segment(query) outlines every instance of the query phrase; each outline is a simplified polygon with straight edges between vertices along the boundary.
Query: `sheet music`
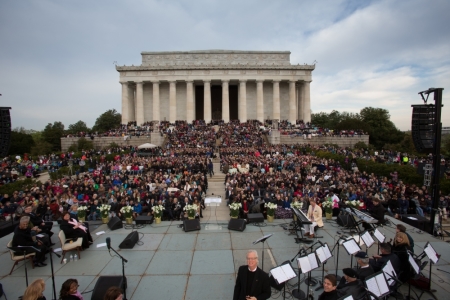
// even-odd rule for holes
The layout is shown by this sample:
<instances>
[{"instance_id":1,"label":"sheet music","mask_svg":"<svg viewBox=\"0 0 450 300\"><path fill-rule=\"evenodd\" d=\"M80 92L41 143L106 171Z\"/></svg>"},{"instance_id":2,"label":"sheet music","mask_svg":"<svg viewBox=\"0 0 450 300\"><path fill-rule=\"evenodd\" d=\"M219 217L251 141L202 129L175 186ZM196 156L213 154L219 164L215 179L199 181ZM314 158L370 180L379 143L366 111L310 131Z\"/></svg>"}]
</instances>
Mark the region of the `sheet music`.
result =
<instances>
[{"instance_id":1,"label":"sheet music","mask_svg":"<svg viewBox=\"0 0 450 300\"><path fill-rule=\"evenodd\" d=\"M309 254L309 255L298 258L298 265L302 272L302 273L306 273L319 267L318 266L318 265L315 253L314 253Z\"/></svg>"},{"instance_id":2,"label":"sheet music","mask_svg":"<svg viewBox=\"0 0 450 300\"><path fill-rule=\"evenodd\" d=\"M356 253L357 252L361 251L361 249L357 243L356 243L355 239L352 238L344 242L343 243L344 248L346 249L349 255L352 255Z\"/></svg>"},{"instance_id":3,"label":"sheet music","mask_svg":"<svg viewBox=\"0 0 450 300\"><path fill-rule=\"evenodd\" d=\"M379 274L370 278L366 280L366 283L367 289L378 297L380 297L384 295L389 293L390 291L383 273L379 273Z\"/></svg>"},{"instance_id":4,"label":"sheet music","mask_svg":"<svg viewBox=\"0 0 450 300\"><path fill-rule=\"evenodd\" d=\"M361 236L361 237L364 242L369 249L374 243L374 241L372 237L368 231L367 231L362 235Z\"/></svg>"},{"instance_id":5,"label":"sheet music","mask_svg":"<svg viewBox=\"0 0 450 300\"><path fill-rule=\"evenodd\" d=\"M296 273L295 273L292 268L289 264L285 264L283 265L275 268L271 270L270 271L270 272L278 284L282 283L296 277Z\"/></svg>"},{"instance_id":6,"label":"sheet music","mask_svg":"<svg viewBox=\"0 0 450 300\"><path fill-rule=\"evenodd\" d=\"M411 254L408 253L408 260L410 264L413 268L415 273L418 274L420 273L420 269L416 262L415 261Z\"/></svg>"},{"instance_id":7,"label":"sheet music","mask_svg":"<svg viewBox=\"0 0 450 300\"><path fill-rule=\"evenodd\" d=\"M438 259L437 254L433 247L428 243L426 247L425 246L424 251L429 259L435 264L438 262L439 258Z\"/></svg>"},{"instance_id":8,"label":"sheet music","mask_svg":"<svg viewBox=\"0 0 450 300\"><path fill-rule=\"evenodd\" d=\"M380 243L383 243L385 239L385 236L377 229L379 228L377 228L374 233L374 235Z\"/></svg>"},{"instance_id":9,"label":"sheet music","mask_svg":"<svg viewBox=\"0 0 450 300\"><path fill-rule=\"evenodd\" d=\"M394 269L393 268L392 264L390 260L389 259L383 268L382 271L386 274L386 278L389 285L391 285L395 284L395 280L390 277L396 277L396 273Z\"/></svg>"},{"instance_id":10,"label":"sheet music","mask_svg":"<svg viewBox=\"0 0 450 300\"><path fill-rule=\"evenodd\" d=\"M315 252L316 252L317 256L319 259L321 263L323 263L329 259L330 257L331 259L331 253L329 249L327 244L326 244L322 247L317 248Z\"/></svg>"},{"instance_id":11,"label":"sheet music","mask_svg":"<svg viewBox=\"0 0 450 300\"><path fill-rule=\"evenodd\" d=\"M383 273L379 274L380 275L375 276L379 290L382 296L383 295L384 295L390 292L390 291Z\"/></svg>"},{"instance_id":12,"label":"sheet music","mask_svg":"<svg viewBox=\"0 0 450 300\"><path fill-rule=\"evenodd\" d=\"M291 279L296 277L296 274L292 268L289 264L285 264L280 267L283 271L285 275L286 273L287 280Z\"/></svg>"},{"instance_id":13,"label":"sheet music","mask_svg":"<svg viewBox=\"0 0 450 300\"><path fill-rule=\"evenodd\" d=\"M381 296L380 290L379 289L377 283L376 277L371 277L371 278L366 280L366 283L367 289L378 297Z\"/></svg>"}]
</instances>

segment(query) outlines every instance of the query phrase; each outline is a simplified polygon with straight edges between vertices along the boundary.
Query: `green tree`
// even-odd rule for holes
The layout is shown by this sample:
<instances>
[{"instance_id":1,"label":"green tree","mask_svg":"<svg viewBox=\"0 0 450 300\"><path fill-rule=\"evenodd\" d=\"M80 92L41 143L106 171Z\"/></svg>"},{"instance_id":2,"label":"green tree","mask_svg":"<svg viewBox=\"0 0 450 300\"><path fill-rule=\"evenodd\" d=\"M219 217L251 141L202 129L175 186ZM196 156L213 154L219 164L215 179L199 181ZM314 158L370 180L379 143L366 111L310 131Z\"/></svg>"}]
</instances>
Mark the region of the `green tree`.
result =
<instances>
[{"instance_id":1,"label":"green tree","mask_svg":"<svg viewBox=\"0 0 450 300\"><path fill-rule=\"evenodd\" d=\"M51 145L52 151L60 151L61 147L61 143L60 139L64 134L64 124L58 121L56 121L52 124L50 123L47 125L42 133L42 138L43 140Z\"/></svg>"},{"instance_id":2,"label":"green tree","mask_svg":"<svg viewBox=\"0 0 450 300\"><path fill-rule=\"evenodd\" d=\"M9 152L9 155L22 155L25 153L30 153L31 149L35 144L35 142L30 134L26 134L26 133L15 130L11 131L11 140Z\"/></svg>"},{"instance_id":3,"label":"green tree","mask_svg":"<svg viewBox=\"0 0 450 300\"><path fill-rule=\"evenodd\" d=\"M370 126L370 128L368 132L370 136L369 140L370 144L372 144L378 149L383 148L385 144L389 143L392 144L397 142L403 138L404 134L398 129L396 127L392 121L390 121L390 115L388 110L380 108L367 107L360 110L360 115L363 122Z\"/></svg>"},{"instance_id":4,"label":"green tree","mask_svg":"<svg viewBox=\"0 0 450 300\"><path fill-rule=\"evenodd\" d=\"M336 130L362 130L365 132L369 132L370 130L370 126L364 122L357 118L348 117L339 122L335 127Z\"/></svg>"},{"instance_id":5,"label":"green tree","mask_svg":"<svg viewBox=\"0 0 450 300\"><path fill-rule=\"evenodd\" d=\"M111 129L118 128L121 124L121 114L119 113L114 109L107 111L101 115L97 118L94 126L91 131L105 132Z\"/></svg>"},{"instance_id":6,"label":"green tree","mask_svg":"<svg viewBox=\"0 0 450 300\"><path fill-rule=\"evenodd\" d=\"M84 121L79 120L78 122L69 125L67 131L68 133L75 134L79 132L85 132L89 131L89 129Z\"/></svg>"},{"instance_id":7,"label":"green tree","mask_svg":"<svg viewBox=\"0 0 450 300\"><path fill-rule=\"evenodd\" d=\"M36 145L31 148L31 153L34 157L36 155L49 154L54 151L53 148L52 144L42 140L40 140L35 143L35 144Z\"/></svg>"}]
</instances>

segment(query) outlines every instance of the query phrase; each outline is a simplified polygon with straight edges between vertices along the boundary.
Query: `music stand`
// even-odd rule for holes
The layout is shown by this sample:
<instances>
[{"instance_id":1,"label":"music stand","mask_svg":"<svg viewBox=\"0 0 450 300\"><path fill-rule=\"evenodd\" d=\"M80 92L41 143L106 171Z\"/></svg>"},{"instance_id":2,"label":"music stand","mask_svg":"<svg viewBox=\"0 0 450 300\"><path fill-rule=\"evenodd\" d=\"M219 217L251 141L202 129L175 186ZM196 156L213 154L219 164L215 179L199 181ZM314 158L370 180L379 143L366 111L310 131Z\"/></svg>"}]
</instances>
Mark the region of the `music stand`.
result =
<instances>
[{"instance_id":1,"label":"music stand","mask_svg":"<svg viewBox=\"0 0 450 300\"><path fill-rule=\"evenodd\" d=\"M366 246L366 253L368 252L368 248L370 248L375 242L371 235L370 235L369 231L365 231L360 237L363 241Z\"/></svg>"},{"instance_id":2,"label":"music stand","mask_svg":"<svg viewBox=\"0 0 450 300\"><path fill-rule=\"evenodd\" d=\"M329 245L325 243L320 247L315 250L315 252L319 260L319 261L322 265L322 280L319 280L319 287L318 287L314 290L317 291L323 288L324 272L324 267L326 263L332 256L331 252L328 246Z\"/></svg>"},{"instance_id":3,"label":"music stand","mask_svg":"<svg viewBox=\"0 0 450 300\"><path fill-rule=\"evenodd\" d=\"M377 247L377 253L379 253L379 245L384 242L386 238L384 234L379 231L377 227L374 232L374 237L378 240Z\"/></svg>"},{"instance_id":4,"label":"music stand","mask_svg":"<svg viewBox=\"0 0 450 300\"><path fill-rule=\"evenodd\" d=\"M297 276L290 263L286 263L271 269L269 273L272 275L275 280L277 284L283 284L283 290L284 288L283 295L283 299L285 299L286 295L286 286L285 282Z\"/></svg>"},{"instance_id":5,"label":"music stand","mask_svg":"<svg viewBox=\"0 0 450 300\"><path fill-rule=\"evenodd\" d=\"M303 274L308 273L308 281L311 282L311 272L316 269L319 268L318 259L315 252L312 252L312 253L299 257L297 260L299 268ZM307 291L309 296L310 293L311 285L307 284L308 288Z\"/></svg>"},{"instance_id":6,"label":"music stand","mask_svg":"<svg viewBox=\"0 0 450 300\"><path fill-rule=\"evenodd\" d=\"M254 245L260 242L262 242L263 246L262 255L262 270L264 270L264 247L265 249L264 245L265 241L273 235L274 234L268 234L270 235L266 235L259 239L253 242Z\"/></svg>"},{"instance_id":7,"label":"music stand","mask_svg":"<svg viewBox=\"0 0 450 300\"><path fill-rule=\"evenodd\" d=\"M439 261L440 255L437 254L435 250L430 243L431 242L427 242L427 244L425 245L423 253L425 253L428 258L430 263L429 270L429 284L427 288L428 289L422 289L421 293L418 298L419 299L420 299L422 295L426 292L433 296L433 298L437 299L435 295L434 296L435 289L431 289L431 285L432 279L431 281L432 271L432 265L437 263Z\"/></svg>"},{"instance_id":8,"label":"music stand","mask_svg":"<svg viewBox=\"0 0 450 300\"><path fill-rule=\"evenodd\" d=\"M351 255L351 263L350 267L352 267L352 265L353 255L358 252L362 250L354 238L350 238L346 240L342 243L342 244L346 250L349 255Z\"/></svg>"},{"instance_id":9,"label":"music stand","mask_svg":"<svg viewBox=\"0 0 450 300\"><path fill-rule=\"evenodd\" d=\"M382 270L378 272L367 277L366 276L365 283L368 292L375 297L380 298L384 297L390 294L390 290L384 274Z\"/></svg>"},{"instance_id":10,"label":"music stand","mask_svg":"<svg viewBox=\"0 0 450 300\"><path fill-rule=\"evenodd\" d=\"M420 275L420 268L416 261L415 260L412 253L408 250L408 261L410 265L410 269L417 275ZM408 294L407 299L410 300L411 298L411 282L412 281L408 280Z\"/></svg>"}]
</instances>

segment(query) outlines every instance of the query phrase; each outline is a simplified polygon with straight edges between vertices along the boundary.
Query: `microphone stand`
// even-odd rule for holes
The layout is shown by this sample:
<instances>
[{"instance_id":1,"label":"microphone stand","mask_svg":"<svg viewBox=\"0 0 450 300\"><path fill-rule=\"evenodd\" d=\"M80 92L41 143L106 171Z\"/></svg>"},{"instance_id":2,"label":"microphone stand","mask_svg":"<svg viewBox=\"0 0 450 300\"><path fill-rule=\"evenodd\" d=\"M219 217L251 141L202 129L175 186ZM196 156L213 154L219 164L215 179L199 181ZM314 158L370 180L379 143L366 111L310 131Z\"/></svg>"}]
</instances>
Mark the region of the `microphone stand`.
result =
<instances>
[{"instance_id":1,"label":"microphone stand","mask_svg":"<svg viewBox=\"0 0 450 300\"><path fill-rule=\"evenodd\" d=\"M123 285L122 287L124 296L123 299L126 300L127 300L126 296L126 292L127 284L125 274L125 263L129 262L122 256L112 247L109 248L112 250L120 259L121 257L122 263L122 271Z\"/></svg>"},{"instance_id":2,"label":"microphone stand","mask_svg":"<svg viewBox=\"0 0 450 300\"><path fill-rule=\"evenodd\" d=\"M340 281L340 276L337 275L338 271L339 255L340 244L339 243L340 240L344 240L344 238L343 237L339 237L336 243L331 251L332 253L337 246L337 253L336 257L337 257L336 263L336 267L335 274L337 281Z\"/></svg>"},{"instance_id":3,"label":"microphone stand","mask_svg":"<svg viewBox=\"0 0 450 300\"><path fill-rule=\"evenodd\" d=\"M52 248L49 248L50 263L51 267L51 272L52 284L54 300L57 300L58 298L56 294L55 282L54 273L54 267L53 263L52 254L54 254L58 257L60 257L62 256L54 252Z\"/></svg>"}]
</instances>

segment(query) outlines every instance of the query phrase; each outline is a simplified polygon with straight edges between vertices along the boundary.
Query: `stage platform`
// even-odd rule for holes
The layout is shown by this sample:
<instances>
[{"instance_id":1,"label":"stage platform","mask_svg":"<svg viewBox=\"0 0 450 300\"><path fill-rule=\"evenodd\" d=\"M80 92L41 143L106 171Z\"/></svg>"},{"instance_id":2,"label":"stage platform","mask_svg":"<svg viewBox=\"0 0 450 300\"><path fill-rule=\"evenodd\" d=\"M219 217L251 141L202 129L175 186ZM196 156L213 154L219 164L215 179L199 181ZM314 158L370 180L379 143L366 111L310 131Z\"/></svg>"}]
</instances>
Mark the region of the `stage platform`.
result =
<instances>
[{"instance_id":1,"label":"stage platform","mask_svg":"<svg viewBox=\"0 0 450 300\"><path fill-rule=\"evenodd\" d=\"M83 292L92 291L100 275L121 275L121 260L108 252L107 247L96 248L98 244L105 243L106 238L110 236L112 246L129 261L124 268L128 280L127 299L232 299L234 284L238 267L246 263L245 257L247 249L256 249L259 253L259 266L262 267L262 243L253 246L253 242L267 234L274 234L265 242L264 268L266 272L285 261L290 260L296 255L301 245L295 243L295 237L283 228L292 220L278 220L258 226L249 223L243 232L227 230L228 220L216 220L208 217L208 221L201 220L201 231L184 232L180 227L181 221L165 221L138 229L140 241L133 249L121 250L117 247L132 230L122 228L111 232L105 224L91 224L92 235L95 241L88 250L82 252L79 261L60 265L60 259L54 257L54 266L57 294L64 280L75 277L80 283L79 291ZM408 230L415 242L415 254L420 253L428 240L442 257L437 265L433 265L432 288L436 289L436 297L444 300L450 291L450 274L443 271L450 272L450 245L426 233L419 233L417 229L407 225ZM12 275L8 275L13 263L6 245L12 238L11 234L0 239L0 279L8 299L17 299L25 289L24 267L22 262L14 271ZM42 277L46 282L45 297L52 300L51 270L49 260L47 266L33 269L28 265L29 282ZM332 248L342 230L335 221L324 221L325 226L317 232L326 243ZM339 259L339 275L342 269L350 266L350 257L341 246L339 258L333 252L334 257L325 265L325 273L335 273L335 261ZM388 240L394 237L396 220L392 220L393 225L380 228ZM289 280L288 291L296 288L297 278ZM272 299L284 299L279 293L272 289ZM321 268L313 272L313 277L321 280ZM55 221L53 242L57 241L58 226ZM376 244L369 249L369 254L373 255L377 250ZM323 291L319 290L314 292L315 300ZM400 289L403 294L407 292L407 284ZM91 298L92 292L83 295L86 300ZM302 280L301 289L306 292L306 285ZM421 299L431 299L430 295L424 294ZM100 231L106 231L101 235L95 235ZM60 248L59 241L54 248ZM288 293L287 298L292 298Z\"/></svg>"}]
</instances>

